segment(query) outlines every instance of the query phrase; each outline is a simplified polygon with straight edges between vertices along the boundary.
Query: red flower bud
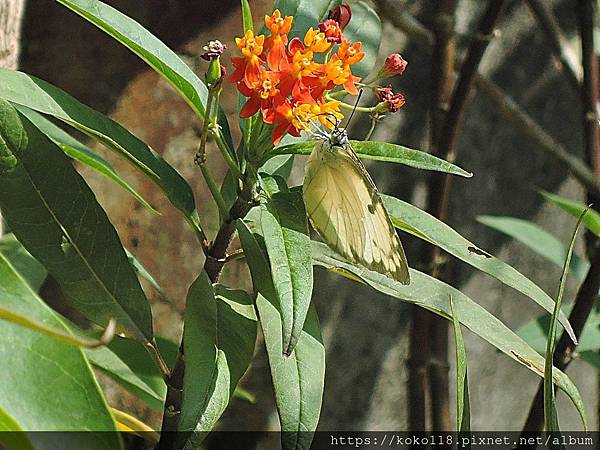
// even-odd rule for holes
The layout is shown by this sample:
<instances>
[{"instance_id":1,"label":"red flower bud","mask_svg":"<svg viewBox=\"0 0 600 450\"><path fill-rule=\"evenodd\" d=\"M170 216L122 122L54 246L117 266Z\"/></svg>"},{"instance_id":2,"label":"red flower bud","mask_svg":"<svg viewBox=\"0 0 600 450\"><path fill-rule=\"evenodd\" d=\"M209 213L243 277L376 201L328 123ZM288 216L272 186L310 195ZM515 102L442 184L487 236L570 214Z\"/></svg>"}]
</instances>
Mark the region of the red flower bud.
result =
<instances>
[{"instance_id":1,"label":"red flower bud","mask_svg":"<svg viewBox=\"0 0 600 450\"><path fill-rule=\"evenodd\" d=\"M344 30L350 21L352 16L351 7L347 4L343 4L338 6L329 12L328 19L334 20L338 23L341 30Z\"/></svg>"},{"instance_id":2,"label":"red flower bud","mask_svg":"<svg viewBox=\"0 0 600 450\"><path fill-rule=\"evenodd\" d=\"M400 54L396 53L395 54L391 54L387 57L383 66L378 74L378 79L386 78L398 75L402 75L406 68L408 63L404 60Z\"/></svg>"},{"instance_id":3,"label":"red flower bud","mask_svg":"<svg viewBox=\"0 0 600 450\"><path fill-rule=\"evenodd\" d=\"M333 43L340 43L343 37L342 35L342 31L339 25L334 19L329 19L319 25L320 32L324 33L326 37L328 42Z\"/></svg>"}]
</instances>

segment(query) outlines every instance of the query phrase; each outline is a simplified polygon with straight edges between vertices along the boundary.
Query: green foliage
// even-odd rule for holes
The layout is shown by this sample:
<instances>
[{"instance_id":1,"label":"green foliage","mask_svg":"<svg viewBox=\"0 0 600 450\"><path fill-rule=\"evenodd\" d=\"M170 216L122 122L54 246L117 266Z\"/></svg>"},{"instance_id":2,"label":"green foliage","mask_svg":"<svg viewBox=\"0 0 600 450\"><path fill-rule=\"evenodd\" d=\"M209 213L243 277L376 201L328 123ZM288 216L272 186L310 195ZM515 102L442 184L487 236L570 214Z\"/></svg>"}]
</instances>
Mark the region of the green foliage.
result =
<instances>
[{"instance_id":1,"label":"green foliage","mask_svg":"<svg viewBox=\"0 0 600 450\"><path fill-rule=\"evenodd\" d=\"M91 320L103 326L112 318L116 319L122 328L136 338L151 341L153 334L150 307L113 227L90 189L59 148L5 101L0 101L0 137L15 157L18 164L3 171L0 181L0 207L6 220L14 234L28 251L39 260L60 284L66 297L84 314ZM60 180L60 190L58 190L56 180Z\"/></svg>"},{"instance_id":2,"label":"green foliage","mask_svg":"<svg viewBox=\"0 0 600 450\"><path fill-rule=\"evenodd\" d=\"M527 296L547 311L552 313L555 302L540 288L534 283L515 269L497 258L484 251L471 242L467 240L450 227L429 214L410 204L389 196L383 196L383 200L395 226L424 240L438 246L447 252L479 270L486 273ZM576 340L571 326L566 317L561 312L560 321L571 337Z\"/></svg>"},{"instance_id":3,"label":"green foliage","mask_svg":"<svg viewBox=\"0 0 600 450\"><path fill-rule=\"evenodd\" d=\"M553 358L555 347L557 332L558 318L568 275L575 242L579 228L588 210L586 209L582 213L573 232L564 264L557 295L555 306L551 318L549 333L545 353L544 380L544 421L546 431L551 433L560 432L559 427L556 409L555 396L553 381Z\"/></svg>"},{"instance_id":4,"label":"green foliage","mask_svg":"<svg viewBox=\"0 0 600 450\"><path fill-rule=\"evenodd\" d=\"M360 157L377 161L397 163L419 169L437 171L471 178L472 174L446 161L422 151L408 148L400 145L369 141L351 141L352 147ZM292 154L309 155L313 149L315 144L314 140L301 142L275 147L270 155Z\"/></svg>"},{"instance_id":5,"label":"green foliage","mask_svg":"<svg viewBox=\"0 0 600 450\"><path fill-rule=\"evenodd\" d=\"M314 306L310 307L301 333L295 347L289 356L284 355L283 326L283 312L278 302L277 292L274 288L267 255L260 243L260 236L254 235L241 220L238 224L238 231L252 276L256 298L256 305L268 355L278 412L281 424L283 450L294 450L309 449L312 436L309 432L316 429L320 413L324 385L325 363L325 353L318 320Z\"/></svg>"},{"instance_id":6,"label":"green foliage","mask_svg":"<svg viewBox=\"0 0 600 450\"><path fill-rule=\"evenodd\" d=\"M305 318L309 308L313 285L313 276L309 234L305 208L301 192L270 192L267 199L260 208L260 224L270 263L273 282L282 315L283 331L283 353L289 356L294 348L302 331Z\"/></svg>"},{"instance_id":7,"label":"green foliage","mask_svg":"<svg viewBox=\"0 0 600 450\"><path fill-rule=\"evenodd\" d=\"M450 303L456 351L457 383L457 422L456 431L460 433L468 433L470 430L470 406L468 385L467 364L466 352L463 339L460 322L455 311L452 297L450 297Z\"/></svg>"},{"instance_id":8,"label":"green foliage","mask_svg":"<svg viewBox=\"0 0 600 450\"><path fill-rule=\"evenodd\" d=\"M67 156L97 171L107 177L114 182L120 187L131 194L139 203L155 214L161 214L131 186L117 174L109 162L40 114L28 108L16 105L16 109L43 133L62 149Z\"/></svg>"},{"instance_id":9,"label":"green foliage","mask_svg":"<svg viewBox=\"0 0 600 450\"><path fill-rule=\"evenodd\" d=\"M81 350L77 347L61 342L32 330L0 319L0 357L3 363L0 372L0 429L13 429L14 424L23 430L74 431L78 430L105 431L115 430L116 426L89 365ZM0 254L0 296L3 306L47 326L65 332L69 331L58 317L35 293L17 273L4 256ZM65 448L114 449L122 448L116 433L63 434L57 437ZM51 444L44 440L42 448L51 448ZM29 437L36 448L36 436ZM16 446L12 449L28 448Z\"/></svg>"},{"instance_id":10,"label":"green foliage","mask_svg":"<svg viewBox=\"0 0 600 450\"><path fill-rule=\"evenodd\" d=\"M460 291L438 280L411 268L411 284L407 286L398 283L383 275L345 261L322 243L313 242L313 259L314 263L355 281L360 280L380 292L403 301L420 306L447 319L452 317L448 298L452 297L455 312L460 323L495 347L539 376L543 376L544 359L522 339L507 327L502 322ZM575 385L564 373L555 369L554 374L554 383L568 395L577 409L585 425L585 417L582 399Z\"/></svg>"},{"instance_id":11,"label":"green foliage","mask_svg":"<svg viewBox=\"0 0 600 450\"><path fill-rule=\"evenodd\" d=\"M207 433L190 434L192 431L206 432L212 429L223 412L235 390L238 382L250 363L254 350L257 331L256 318L251 298L243 291L236 291L220 286L213 287L206 273L202 273L190 288L187 299L184 328L184 343L186 363L183 404L179 426L179 430L184 433L181 439L189 434L189 439L185 444L185 448L196 448Z\"/></svg>"}]
</instances>

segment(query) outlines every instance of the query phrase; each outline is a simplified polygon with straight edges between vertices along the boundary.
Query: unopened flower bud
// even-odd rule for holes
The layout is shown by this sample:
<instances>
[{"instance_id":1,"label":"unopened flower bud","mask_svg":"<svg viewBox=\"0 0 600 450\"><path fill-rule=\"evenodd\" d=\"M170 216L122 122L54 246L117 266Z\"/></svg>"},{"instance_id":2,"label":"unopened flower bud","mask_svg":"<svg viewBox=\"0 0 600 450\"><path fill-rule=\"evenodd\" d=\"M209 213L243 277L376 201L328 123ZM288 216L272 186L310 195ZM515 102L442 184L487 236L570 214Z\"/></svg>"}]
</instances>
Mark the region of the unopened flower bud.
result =
<instances>
[{"instance_id":1,"label":"unopened flower bud","mask_svg":"<svg viewBox=\"0 0 600 450\"><path fill-rule=\"evenodd\" d=\"M204 53L200 56L204 59L210 62L208 70L206 74L206 81L209 86L213 86L217 85L222 81L223 75L220 58L224 51L226 46L217 40L211 41L203 47Z\"/></svg>"},{"instance_id":2,"label":"unopened flower bud","mask_svg":"<svg viewBox=\"0 0 600 450\"><path fill-rule=\"evenodd\" d=\"M331 43L340 43L343 37L341 29L337 21L331 19L327 19L324 23L319 24L319 28L320 32L324 33L328 42Z\"/></svg>"},{"instance_id":3,"label":"unopened flower bud","mask_svg":"<svg viewBox=\"0 0 600 450\"><path fill-rule=\"evenodd\" d=\"M342 4L331 10L327 18L333 20L338 23L341 30L344 30L350 21L352 16L351 7L347 4Z\"/></svg>"},{"instance_id":4,"label":"unopened flower bud","mask_svg":"<svg viewBox=\"0 0 600 450\"><path fill-rule=\"evenodd\" d=\"M382 79L392 77L398 75L402 75L406 68L408 63L404 60L400 54L396 53L394 54L390 54L386 59L383 66L380 70L377 76L378 79Z\"/></svg>"},{"instance_id":5,"label":"unopened flower bud","mask_svg":"<svg viewBox=\"0 0 600 450\"><path fill-rule=\"evenodd\" d=\"M204 53L200 54L202 58L208 61L211 61L218 58L223 54L225 49L226 49L226 45L217 40L207 42L209 43L203 46Z\"/></svg>"}]
</instances>

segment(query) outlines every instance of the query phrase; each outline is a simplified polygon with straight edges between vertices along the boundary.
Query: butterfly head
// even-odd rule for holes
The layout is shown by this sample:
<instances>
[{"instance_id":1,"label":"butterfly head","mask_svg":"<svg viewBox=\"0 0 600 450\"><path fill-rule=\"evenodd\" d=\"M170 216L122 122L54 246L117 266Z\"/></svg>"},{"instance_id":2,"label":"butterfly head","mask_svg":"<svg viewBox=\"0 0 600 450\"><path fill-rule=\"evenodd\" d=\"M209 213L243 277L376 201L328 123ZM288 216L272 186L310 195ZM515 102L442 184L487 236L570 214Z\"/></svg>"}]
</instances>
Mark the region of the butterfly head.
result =
<instances>
[{"instance_id":1,"label":"butterfly head","mask_svg":"<svg viewBox=\"0 0 600 450\"><path fill-rule=\"evenodd\" d=\"M349 145L349 140L347 130L343 128L336 125L330 134L328 139L330 144L333 146L337 146L346 147Z\"/></svg>"}]
</instances>

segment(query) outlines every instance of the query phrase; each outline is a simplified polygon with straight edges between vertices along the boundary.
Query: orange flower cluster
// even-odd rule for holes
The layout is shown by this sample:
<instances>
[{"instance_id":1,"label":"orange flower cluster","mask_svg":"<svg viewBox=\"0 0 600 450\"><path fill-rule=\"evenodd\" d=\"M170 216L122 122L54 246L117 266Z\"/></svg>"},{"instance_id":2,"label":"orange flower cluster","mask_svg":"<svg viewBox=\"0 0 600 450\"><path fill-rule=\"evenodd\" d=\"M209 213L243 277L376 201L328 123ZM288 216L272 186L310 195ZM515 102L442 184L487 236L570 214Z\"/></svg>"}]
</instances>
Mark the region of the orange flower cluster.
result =
<instances>
[{"instance_id":1,"label":"orange flower cluster","mask_svg":"<svg viewBox=\"0 0 600 450\"><path fill-rule=\"evenodd\" d=\"M364 58L360 42L351 43L344 38L339 23L331 18L319 25L318 29L309 28L302 40L297 37L287 41L293 22L293 16L282 16L279 10L275 10L272 15L265 17L265 23L271 34L267 37L247 31L243 37L236 39L236 43L243 56L231 58L235 69L228 81L236 83L239 91L248 98L240 113L241 118L251 117L260 110L264 122L274 125L272 139L276 145L286 133L297 136L304 130L309 130L312 122L317 120L329 127L333 127L331 117L343 118L337 101L325 101L326 92L340 85L350 94L358 95L355 83L361 80L352 74L351 66Z\"/></svg>"}]
</instances>

